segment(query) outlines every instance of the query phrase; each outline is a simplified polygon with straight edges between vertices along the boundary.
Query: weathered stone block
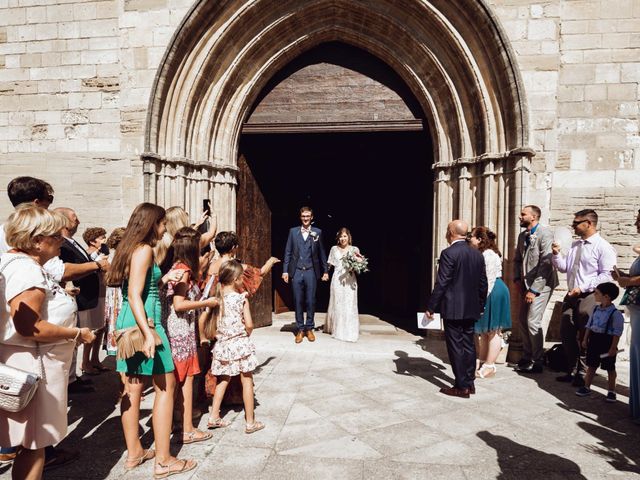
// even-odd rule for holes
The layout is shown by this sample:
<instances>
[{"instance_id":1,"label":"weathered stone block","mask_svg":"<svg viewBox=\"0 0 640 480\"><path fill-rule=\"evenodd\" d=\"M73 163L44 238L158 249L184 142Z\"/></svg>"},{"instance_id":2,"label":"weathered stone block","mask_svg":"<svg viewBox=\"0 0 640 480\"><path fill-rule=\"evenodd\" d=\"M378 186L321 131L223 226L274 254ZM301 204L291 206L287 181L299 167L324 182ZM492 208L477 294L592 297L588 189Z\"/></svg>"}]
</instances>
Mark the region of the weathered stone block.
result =
<instances>
[{"instance_id":1,"label":"weathered stone block","mask_svg":"<svg viewBox=\"0 0 640 480\"><path fill-rule=\"evenodd\" d=\"M555 20L548 20L530 20L528 23L528 33L527 37L531 40L556 39L557 35L557 25Z\"/></svg>"}]
</instances>

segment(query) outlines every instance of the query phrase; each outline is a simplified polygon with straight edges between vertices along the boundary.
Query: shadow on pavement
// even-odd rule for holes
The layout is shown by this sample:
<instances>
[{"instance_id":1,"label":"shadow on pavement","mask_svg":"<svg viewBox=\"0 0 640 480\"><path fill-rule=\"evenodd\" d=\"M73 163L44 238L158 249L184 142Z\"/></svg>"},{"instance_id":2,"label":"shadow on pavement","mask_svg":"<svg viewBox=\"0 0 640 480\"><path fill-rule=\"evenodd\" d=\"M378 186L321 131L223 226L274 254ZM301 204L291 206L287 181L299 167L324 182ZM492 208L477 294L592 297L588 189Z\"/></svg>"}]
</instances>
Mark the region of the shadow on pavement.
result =
<instances>
[{"instance_id":1,"label":"shadow on pavement","mask_svg":"<svg viewBox=\"0 0 640 480\"><path fill-rule=\"evenodd\" d=\"M393 353L398 357L393 360L396 367L395 373L399 375L416 376L428 381L439 388L451 386L454 382L453 379L443 372L447 369L443 365L431 361L422 357L411 357L404 351L397 350Z\"/></svg>"}]
</instances>

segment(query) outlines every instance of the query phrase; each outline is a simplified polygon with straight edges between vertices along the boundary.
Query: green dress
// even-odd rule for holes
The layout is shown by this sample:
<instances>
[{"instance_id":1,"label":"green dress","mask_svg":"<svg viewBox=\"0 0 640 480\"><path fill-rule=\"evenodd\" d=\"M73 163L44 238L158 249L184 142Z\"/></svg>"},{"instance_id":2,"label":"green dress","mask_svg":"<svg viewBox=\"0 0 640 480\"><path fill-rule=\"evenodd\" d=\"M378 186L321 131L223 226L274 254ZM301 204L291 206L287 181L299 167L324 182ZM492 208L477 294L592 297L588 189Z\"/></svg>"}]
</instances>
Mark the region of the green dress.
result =
<instances>
[{"instance_id":1,"label":"green dress","mask_svg":"<svg viewBox=\"0 0 640 480\"><path fill-rule=\"evenodd\" d=\"M155 328L163 343L156 347L154 359L147 359L141 351L128 359L117 361L117 371L129 374L148 375L168 373L174 371L174 366L168 338L161 323L161 304L159 296L158 285L161 278L161 272L155 263L147 272L142 298L147 317L154 320ZM128 281L124 281L122 288L122 306L116 322L116 330L132 327L137 325L128 300Z\"/></svg>"}]
</instances>

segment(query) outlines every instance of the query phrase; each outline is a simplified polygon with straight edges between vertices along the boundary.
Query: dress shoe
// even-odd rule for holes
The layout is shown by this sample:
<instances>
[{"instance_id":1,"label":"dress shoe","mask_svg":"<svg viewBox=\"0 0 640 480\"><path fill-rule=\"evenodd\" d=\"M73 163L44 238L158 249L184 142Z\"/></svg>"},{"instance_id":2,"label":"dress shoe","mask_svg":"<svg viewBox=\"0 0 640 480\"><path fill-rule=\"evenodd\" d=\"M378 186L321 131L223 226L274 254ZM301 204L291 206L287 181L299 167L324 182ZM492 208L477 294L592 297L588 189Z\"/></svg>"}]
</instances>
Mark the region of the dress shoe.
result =
<instances>
[{"instance_id":1,"label":"dress shoe","mask_svg":"<svg viewBox=\"0 0 640 480\"><path fill-rule=\"evenodd\" d=\"M526 366L521 367L519 366L514 370L520 373L528 373L532 374L541 373L543 372L543 366L539 364L533 364L533 363Z\"/></svg>"},{"instance_id":2,"label":"dress shoe","mask_svg":"<svg viewBox=\"0 0 640 480\"><path fill-rule=\"evenodd\" d=\"M475 386L473 386L468 389L470 394L476 394L476 391Z\"/></svg>"},{"instance_id":3,"label":"dress shoe","mask_svg":"<svg viewBox=\"0 0 640 480\"><path fill-rule=\"evenodd\" d=\"M469 398L470 396L470 389L462 389L455 387L448 387L446 388L442 388L440 389L440 393L442 393L446 395L458 397L463 398Z\"/></svg>"},{"instance_id":4,"label":"dress shoe","mask_svg":"<svg viewBox=\"0 0 640 480\"><path fill-rule=\"evenodd\" d=\"M308 340L308 341L313 342L315 341L315 336L312 330L307 330L306 332L306 336Z\"/></svg>"},{"instance_id":5,"label":"dress shoe","mask_svg":"<svg viewBox=\"0 0 640 480\"><path fill-rule=\"evenodd\" d=\"M295 343L299 344L300 343L302 342L304 335L302 331L300 329L296 334L295 339Z\"/></svg>"}]
</instances>

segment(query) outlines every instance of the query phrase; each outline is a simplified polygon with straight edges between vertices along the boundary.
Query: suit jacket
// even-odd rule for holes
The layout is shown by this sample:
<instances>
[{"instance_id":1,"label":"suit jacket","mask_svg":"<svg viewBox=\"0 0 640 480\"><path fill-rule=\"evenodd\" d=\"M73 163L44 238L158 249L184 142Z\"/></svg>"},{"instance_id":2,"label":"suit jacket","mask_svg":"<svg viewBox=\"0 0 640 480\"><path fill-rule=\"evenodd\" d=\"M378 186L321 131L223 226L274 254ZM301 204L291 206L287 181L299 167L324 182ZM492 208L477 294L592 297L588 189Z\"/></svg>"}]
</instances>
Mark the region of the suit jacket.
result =
<instances>
[{"instance_id":1,"label":"suit jacket","mask_svg":"<svg viewBox=\"0 0 640 480\"><path fill-rule=\"evenodd\" d=\"M428 311L440 313L443 319L453 320L472 319L479 319L484 309L488 288L485 263L483 255L476 249L470 246L464 241L457 241L441 252L436 282L427 306Z\"/></svg>"},{"instance_id":2,"label":"suit jacket","mask_svg":"<svg viewBox=\"0 0 640 480\"><path fill-rule=\"evenodd\" d=\"M290 229L286 245L283 263L283 272L287 273L291 279L295 273L300 254L298 239L303 240L300 226ZM322 242L322 231L318 228L312 226L310 235L312 260L314 272L317 278L320 279L324 273L328 273L327 257Z\"/></svg>"},{"instance_id":3,"label":"suit jacket","mask_svg":"<svg viewBox=\"0 0 640 480\"><path fill-rule=\"evenodd\" d=\"M529 237L530 243L528 249L526 245L527 231L524 231L519 234L514 261L514 279L517 281L524 281L526 288L538 293L546 287L554 290L558 285L558 276L552 262L552 245L554 238L551 228L539 224L534 234Z\"/></svg>"},{"instance_id":4,"label":"suit jacket","mask_svg":"<svg viewBox=\"0 0 640 480\"><path fill-rule=\"evenodd\" d=\"M96 271L85 276L80 279L74 280L74 285L80 289L80 293L76 296L76 300L79 312L97 307L98 302L100 283L99 277ZM86 258L66 237L61 247L60 257L63 262L79 264L89 262L93 262L85 250Z\"/></svg>"}]
</instances>

